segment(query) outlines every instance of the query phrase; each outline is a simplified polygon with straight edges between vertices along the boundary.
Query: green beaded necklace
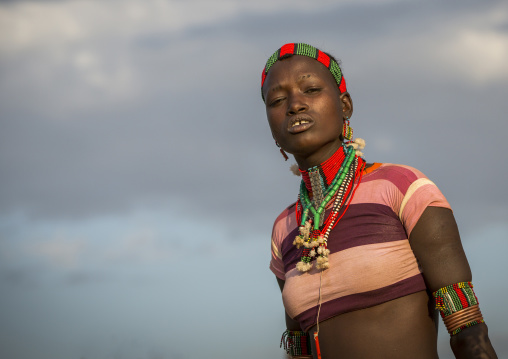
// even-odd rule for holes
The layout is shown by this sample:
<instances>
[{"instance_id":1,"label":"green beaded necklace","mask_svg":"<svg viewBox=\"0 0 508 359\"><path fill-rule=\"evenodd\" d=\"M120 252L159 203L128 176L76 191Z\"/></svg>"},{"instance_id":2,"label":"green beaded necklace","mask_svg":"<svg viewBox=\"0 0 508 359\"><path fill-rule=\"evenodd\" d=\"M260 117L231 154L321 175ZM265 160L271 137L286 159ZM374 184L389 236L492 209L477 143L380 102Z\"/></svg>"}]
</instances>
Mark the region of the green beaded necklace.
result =
<instances>
[{"instance_id":1,"label":"green beaded necklace","mask_svg":"<svg viewBox=\"0 0 508 359\"><path fill-rule=\"evenodd\" d=\"M308 170L309 175L313 189L313 200L310 199L307 188L303 179L300 188L299 199L301 218L299 229L299 234L295 239L293 243L297 248L304 247L300 262L297 263L296 268L302 272L308 272L312 267L312 258L317 256L316 263L317 269L323 270L329 268L328 256L330 251L327 247L327 240L328 236L338 219L339 212L346 201L345 194L352 190L356 177L363 169L365 165L364 160L355 155L357 152L355 146L349 145L343 149L345 156L341 165L331 184L323 191L321 186L314 187L314 183L318 182L317 178L320 166L316 166ZM323 219L324 212L327 205L335 196L333 208L325 223ZM309 212L313 218L309 218ZM320 183L323 184L322 178ZM356 172L359 168L360 172Z\"/></svg>"},{"instance_id":2,"label":"green beaded necklace","mask_svg":"<svg viewBox=\"0 0 508 359\"><path fill-rule=\"evenodd\" d=\"M355 157L355 150L352 146L348 146L346 150L346 157L330 186L326 190L324 194L325 196L323 200L318 204L316 209L313 202L309 197L308 191L303 180L301 182L299 198L300 198L302 206L302 217L300 225L304 226L310 211L313 216L314 230L318 230L320 225L322 217L321 218L326 206L335 195L345 178L350 169L352 163ZM317 168L317 166L309 170L309 172Z\"/></svg>"}]
</instances>

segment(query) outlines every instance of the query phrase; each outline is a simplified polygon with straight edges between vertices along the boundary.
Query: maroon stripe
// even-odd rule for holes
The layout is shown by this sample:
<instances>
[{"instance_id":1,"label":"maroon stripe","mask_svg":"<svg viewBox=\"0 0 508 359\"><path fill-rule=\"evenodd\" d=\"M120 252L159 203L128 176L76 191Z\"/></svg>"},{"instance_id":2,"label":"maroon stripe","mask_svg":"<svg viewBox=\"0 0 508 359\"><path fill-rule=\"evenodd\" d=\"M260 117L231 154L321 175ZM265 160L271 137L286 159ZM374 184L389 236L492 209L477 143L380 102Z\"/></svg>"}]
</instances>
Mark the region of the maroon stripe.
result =
<instances>
[{"instance_id":1,"label":"maroon stripe","mask_svg":"<svg viewBox=\"0 0 508 359\"><path fill-rule=\"evenodd\" d=\"M293 242L295 238L299 233L297 228L296 228L290 232L283 241L281 247L281 253L284 265L284 269L285 273L293 269L300 260L301 255L304 247L297 249Z\"/></svg>"},{"instance_id":2,"label":"maroon stripe","mask_svg":"<svg viewBox=\"0 0 508 359\"><path fill-rule=\"evenodd\" d=\"M403 194L405 194L408 188L418 177L414 172L408 169L399 166L387 165L376 170L369 174L370 175L361 182L365 183L370 181L379 180L387 180L394 184L401 192Z\"/></svg>"},{"instance_id":3,"label":"maroon stripe","mask_svg":"<svg viewBox=\"0 0 508 359\"><path fill-rule=\"evenodd\" d=\"M426 289L422 275L420 274L403 280L386 287L366 292L354 294L332 300L322 304L319 318L320 322L341 314L370 307L398 298L421 291ZM301 313L295 318L300 324L302 330L306 331L316 324L318 305Z\"/></svg>"},{"instance_id":4,"label":"maroon stripe","mask_svg":"<svg viewBox=\"0 0 508 359\"><path fill-rule=\"evenodd\" d=\"M364 245L389 242L403 240L408 238L404 228L397 216L390 207L381 204L369 203L351 204L346 213L330 233L328 240L328 247L331 253L335 253L350 248ZM300 259L303 248L298 249L292 244L295 238L298 234L298 229L294 228L286 237L283 241L281 247L281 254L283 259L285 273L294 268ZM330 209L324 214L328 216Z\"/></svg>"},{"instance_id":5,"label":"maroon stripe","mask_svg":"<svg viewBox=\"0 0 508 359\"><path fill-rule=\"evenodd\" d=\"M344 216L330 233L328 240L328 249L333 253L357 246L403 240L408 238L404 228L398 217L389 206L372 203L360 203L351 205Z\"/></svg>"}]
</instances>

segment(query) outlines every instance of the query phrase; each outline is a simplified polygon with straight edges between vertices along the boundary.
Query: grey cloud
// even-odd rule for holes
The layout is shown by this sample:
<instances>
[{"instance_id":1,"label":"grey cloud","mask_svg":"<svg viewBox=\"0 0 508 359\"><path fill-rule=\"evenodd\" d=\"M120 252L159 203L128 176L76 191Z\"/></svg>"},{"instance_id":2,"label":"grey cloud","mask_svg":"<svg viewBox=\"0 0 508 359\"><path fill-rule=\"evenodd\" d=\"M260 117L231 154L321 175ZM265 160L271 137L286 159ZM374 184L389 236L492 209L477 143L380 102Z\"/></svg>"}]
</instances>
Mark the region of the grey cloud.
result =
<instances>
[{"instance_id":1,"label":"grey cloud","mask_svg":"<svg viewBox=\"0 0 508 359\"><path fill-rule=\"evenodd\" d=\"M178 36L161 33L145 34L119 45L110 46L119 39L105 37L99 44L78 44L65 50L69 57L83 51L96 54L99 73L106 74L118 65L126 66L131 76L124 95L119 84L95 89L85 81L83 71L73 65L71 57L61 68L51 64L52 54L41 50L42 70L33 70L38 53L2 60L3 73L11 74L1 90L8 98L2 102L1 173L0 210L5 214L17 208L40 218L78 218L107 213L125 212L142 204L175 203L184 211L217 219L241 230L255 217L267 226L274 214L269 211L295 199L294 189L284 183L298 183L289 173L271 139L259 94L259 72L267 56L283 42L305 40L316 44L343 58L345 71L355 103L354 132L367 140L366 158L376 161L402 162L420 168L439 183L451 198L459 198L467 192L471 201L506 202L506 198L493 191L507 175L505 167L493 165L502 160L502 135L508 128L501 116L506 110L507 81L489 83L479 89L464 83L461 78L451 78L423 56L434 51L429 45L430 38L440 45L440 35L455 25L475 14L479 19L503 2L490 1L480 6L471 1L458 8L446 3L411 3L376 6L348 6L325 12L243 16L211 26L194 27ZM387 152L374 152L379 133L395 147ZM24 72L38 74L45 69L50 71L47 77L22 77ZM490 186L478 186L472 194L470 187L487 179ZM421 40L421 33L429 32L427 39ZM413 36L412 48L405 47Z\"/></svg>"},{"instance_id":2,"label":"grey cloud","mask_svg":"<svg viewBox=\"0 0 508 359\"><path fill-rule=\"evenodd\" d=\"M35 273L32 271L26 269L28 268L5 268L0 270L0 285L5 288L5 286L20 286L20 285L32 287L32 286L36 285L36 281L33 275Z\"/></svg>"}]
</instances>

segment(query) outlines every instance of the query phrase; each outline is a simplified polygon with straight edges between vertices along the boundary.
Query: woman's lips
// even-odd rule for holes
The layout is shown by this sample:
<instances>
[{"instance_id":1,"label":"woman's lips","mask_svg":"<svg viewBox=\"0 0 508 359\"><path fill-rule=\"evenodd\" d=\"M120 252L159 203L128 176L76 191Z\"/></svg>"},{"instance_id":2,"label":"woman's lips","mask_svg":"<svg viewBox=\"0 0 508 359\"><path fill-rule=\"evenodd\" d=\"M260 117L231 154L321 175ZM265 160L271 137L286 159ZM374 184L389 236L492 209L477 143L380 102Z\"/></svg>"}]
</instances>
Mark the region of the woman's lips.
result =
<instances>
[{"instance_id":1,"label":"woman's lips","mask_svg":"<svg viewBox=\"0 0 508 359\"><path fill-rule=\"evenodd\" d=\"M300 133L305 131L312 127L314 123L315 122L310 119L305 118L299 118L291 121L288 130L289 133L294 134Z\"/></svg>"}]
</instances>

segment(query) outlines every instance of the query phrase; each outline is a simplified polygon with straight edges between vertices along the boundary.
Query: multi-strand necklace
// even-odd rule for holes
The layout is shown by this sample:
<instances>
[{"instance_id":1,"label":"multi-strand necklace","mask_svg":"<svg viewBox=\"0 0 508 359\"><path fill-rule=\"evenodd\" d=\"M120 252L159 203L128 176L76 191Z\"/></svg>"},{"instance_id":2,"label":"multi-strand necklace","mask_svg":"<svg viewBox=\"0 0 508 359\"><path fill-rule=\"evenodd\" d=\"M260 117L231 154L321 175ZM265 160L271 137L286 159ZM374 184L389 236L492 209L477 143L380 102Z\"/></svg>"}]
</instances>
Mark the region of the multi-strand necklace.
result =
<instances>
[{"instance_id":1,"label":"multi-strand necklace","mask_svg":"<svg viewBox=\"0 0 508 359\"><path fill-rule=\"evenodd\" d=\"M292 243L298 248L303 247L301 258L296 267L301 272L309 271L313 265L312 261L316 257L316 268L323 270L329 268L328 256L330 252L327 246L327 240L330 232L344 214L354 194L355 182L361 180L361 174L365 166L365 161L356 155L356 146L351 145L347 146L342 145L336 153L321 165L313 167L306 171L301 171L303 179L301 183L297 209L297 220L299 224L299 234ZM333 200L333 205L331 211L325 220L325 210ZM342 208L345 208L340 219L339 214ZM312 200L310 197L308 187L312 192Z\"/></svg>"}]
</instances>

